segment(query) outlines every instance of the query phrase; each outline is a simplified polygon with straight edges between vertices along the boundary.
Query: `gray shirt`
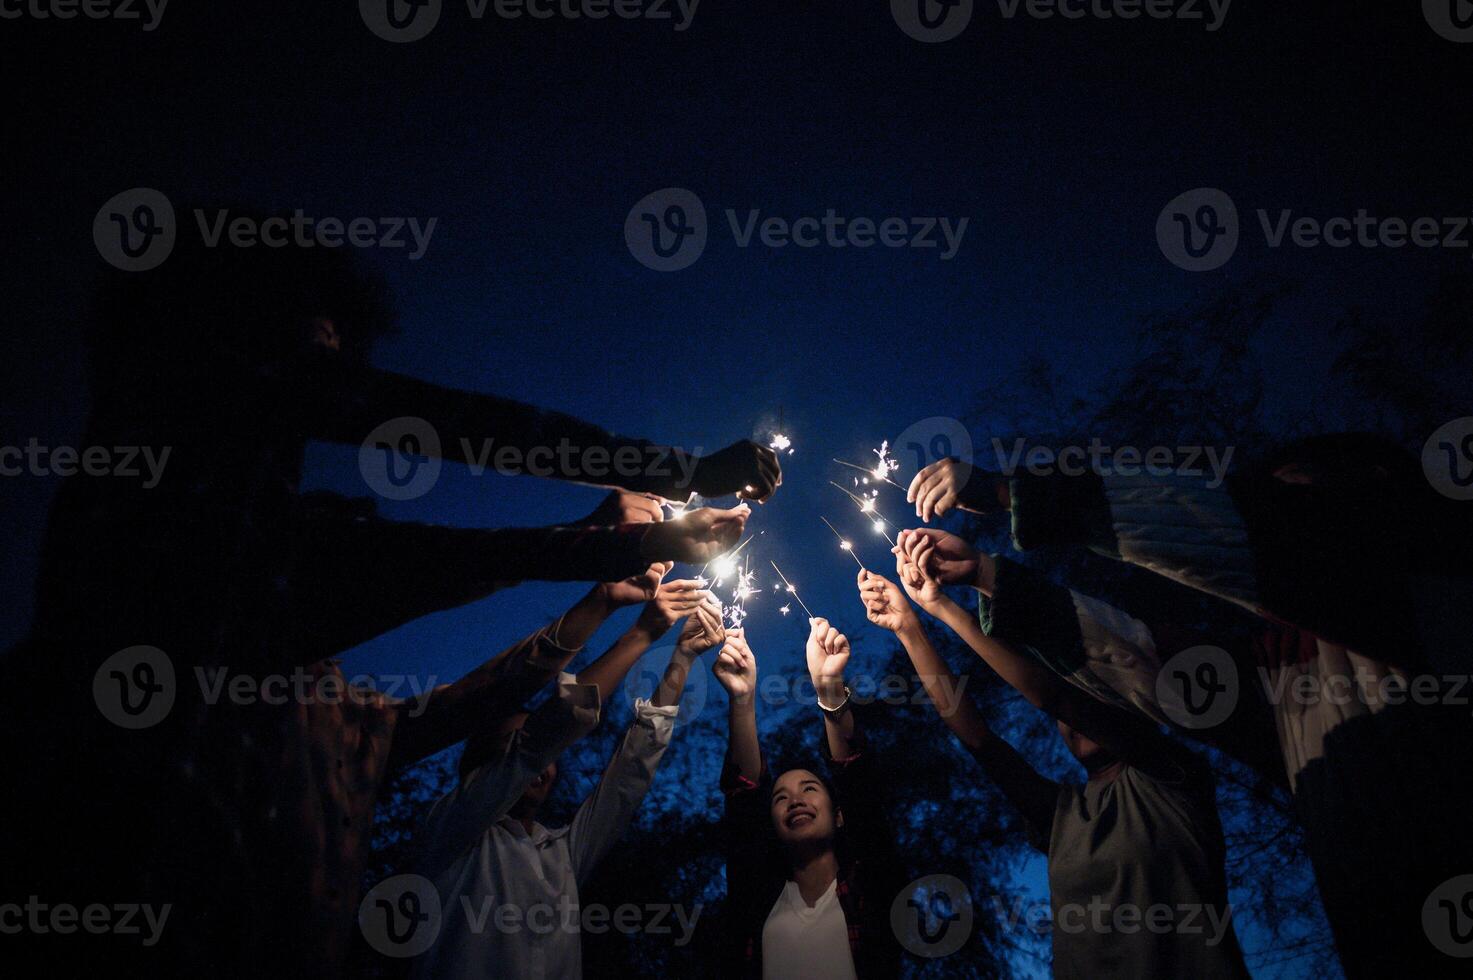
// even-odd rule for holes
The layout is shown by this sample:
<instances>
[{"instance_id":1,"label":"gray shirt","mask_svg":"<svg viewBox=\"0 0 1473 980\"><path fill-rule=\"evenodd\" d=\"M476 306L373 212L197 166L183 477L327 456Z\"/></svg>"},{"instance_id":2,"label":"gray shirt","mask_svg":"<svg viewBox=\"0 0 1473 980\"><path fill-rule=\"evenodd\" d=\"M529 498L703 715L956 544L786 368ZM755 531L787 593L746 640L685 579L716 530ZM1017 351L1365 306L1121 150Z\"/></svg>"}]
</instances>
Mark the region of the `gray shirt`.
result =
<instances>
[{"instance_id":1,"label":"gray shirt","mask_svg":"<svg viewBox=\"0 0 1473 980\"><path fill-rule=\"evenodd\" d=\"M1216 809L1212 775L1206 765L1188 752L1172 745L1152 772L1126 764L1114 780L1092 780L1083 786L1062 785L1050 828L1035 828L1035 844L1046 840L1053 921L1053 971L1057 978L1150 980L1154 978L1245 978L1249 976L1231 921L1224 872L1225 843Z\"/></svg>"}]
</instances>

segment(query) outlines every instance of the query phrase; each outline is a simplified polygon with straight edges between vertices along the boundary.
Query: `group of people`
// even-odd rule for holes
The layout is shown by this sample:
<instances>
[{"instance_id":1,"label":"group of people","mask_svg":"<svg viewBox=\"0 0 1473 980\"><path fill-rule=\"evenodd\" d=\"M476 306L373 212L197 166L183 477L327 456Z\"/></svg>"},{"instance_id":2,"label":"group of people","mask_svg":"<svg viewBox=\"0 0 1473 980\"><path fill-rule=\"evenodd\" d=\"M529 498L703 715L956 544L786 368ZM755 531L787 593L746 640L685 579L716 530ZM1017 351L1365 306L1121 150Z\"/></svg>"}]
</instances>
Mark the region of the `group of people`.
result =
<instances>
[{"instance_id":1,"label":"group of people","mask_svg":"<svg viewBox=\"0 0 1473 980\"><path fill-rule=\"evenodd\" d=\"M1455 938L1467 911L1437 896L1440 884L1473 868L1459 803L1470 785L1469 718L1455 692L1468 667L1451 622L1468 614L1467 518L1423 490L1400 449L1365 436L1305 440L1215 491L1188 479L1001 476L946 458L917 474L908 493L923 524L956 509L1009 516L1017 546L1085 545L1254 612L1264 625L1248 642L1139 619L1006 557L979 552L960 536L925 525L899 534L893 579L862 568L855 586L869 622L896 635L943 723L1022 817L1031 844L1046 855L1053 917L1052 972L1060 978L1241 978L1249 975L1232 916L1211 757L1183 736L1244 761L1291 794L1347 976L1453 976L1463 964L1435 940L1440 915ZM684 596L688 618L664 681L636 717L603 778L567 829L549 831L533 819L555 774L555 754L585 729L567 703L582 684L604 685L607 659L626 665L648 644L642 624L531 716L509 715L494 742L467 745L458 787L438 804L423 833L421 866L445 900L476 907L489 896L528 902L572 896L633 813L671 736L668 713L703 650L728 698L728 748L721 775L727 892L716 929L719 973L768 978L896 977L905 955L891 906L921 869L908 867L886 809L881 760L864 734L863 717L845 681L850 641L824 618L812 618L805 653L819 725L815 765L770 771L757 736L758 655L694 581L662 583L650 608L671 609ZM1003 681L1055 721L1064 746L1083 769L1083 781L1054 782L991 729L931 640L921 612L951 632ZM577 930L551 938L474 932L458 924L417 963L418 975L575 976L580 972ZM1207 648L1225 660L1223 678L1173 668L1174 657ZM1203 692L1229 696L1228 709L1197 725L1183 707ZM1174 673L1221 689L1172 696ZM1363 556L1355 566L1338 563L1347 548ZM1423 679L1446 681L1433 698Z\"/></svg>"},{"instance_id":2,"label":"group of people","mask_svg":"<svg viewBox=\"0 0 1473 980\"><path fill-rule=\"evenodd\" d=\"M739 541L749 510L702 508L665 522L659 499L768 499L783 481L777 455L748 441L703 458L615 435L566 415L419 381L370 366L367 349L393 322L382 288L339 252L299 249L221 252L183 247L159 271L119 279L103 292L91 341L90 445L170 445L172 463L155 488L77 477L62 486L46 533L33 631L5 660L8 786L19 801L7 814L5 896L43 895L79 906L154 902L173 908L165 936L149 948L101 935L20 935L62 967L224 975L341 975L353 937L376 802L394 772L462 742L457 781L419 831L413 870L433 883L444 908L570 903L636 812L668 746L685 681L705 656L729 703L729 745L721 776L728 872L718 940L720 971L769 978L896 977L904 967L890 907L912 876L884 808L880 766L845 682L850 642L824 618L811 619L805 654L820 728L814 766L769 771L757 736L757 656L700 579L672 577L676 562L709 562ZM1169 910L1160 929L1053 929L1053 972L1060 977L1241 977L1248 974L1231 920L1212 768L1188 741L1203 741L1254 767L1292 794L1341 959L1350 977L1449 975L1458 963L1429 942L1423 906L1443 880L1473 871L1473 851L1460 804L1472 781L1468 711L1444 699L1378 697L1373 680L1469 675L1469 516L1430 490L1402 450L1369 436L1300 441L1212 489L1186 478L993 474L947 458L919 472L908 491L922 526L956 510L1008 516L1016 547L1087 547L1253 613L1263 626L1251 644L1200 635L1189 612L1177 623L1148 622L932 526L899 535L894 579L861 570L855 587L870 623L896 634L944 724L1019 812L1046 861L1056 921L1085 905ZM627 447L680 464L611 474L604 503L555 527L464 529L386 520L368 503L300 489L304 447L311 438L357 445L384 420L409 415L435 427L446 459L485 438L526 451L559 443L611 453ZM398 625L529 580L590 582L589 591L562 615L455 682L404 700L380 695L281 702L208 697L195 675L341 677L337 654ZM447 914L435 942L411 966L421 977L579 977L578 931L502 931ZM989 669L1052 719L1085 778L1078 784L1052 782L990 728L937 652L920 611L954 633ZM564 749L592 730L633 664L663 635L678 628L675 652L651 698L641 701L602 778L565 828L538 823ZM157 648L175 665L173 709L151 727L124 731L96 709L98 668L121 648ZM1212 726L1187 726L1166 699L1172 656L1206 644L1221 646L1243 680L1234 709ZM643 607L611 647L574 676L566 668L617 609ZM1285 696L1285 689L1329 691L1345 680L1352 698ZM1175 928L1184 909L1208 928Z\"/></svg>"}]
</instances>

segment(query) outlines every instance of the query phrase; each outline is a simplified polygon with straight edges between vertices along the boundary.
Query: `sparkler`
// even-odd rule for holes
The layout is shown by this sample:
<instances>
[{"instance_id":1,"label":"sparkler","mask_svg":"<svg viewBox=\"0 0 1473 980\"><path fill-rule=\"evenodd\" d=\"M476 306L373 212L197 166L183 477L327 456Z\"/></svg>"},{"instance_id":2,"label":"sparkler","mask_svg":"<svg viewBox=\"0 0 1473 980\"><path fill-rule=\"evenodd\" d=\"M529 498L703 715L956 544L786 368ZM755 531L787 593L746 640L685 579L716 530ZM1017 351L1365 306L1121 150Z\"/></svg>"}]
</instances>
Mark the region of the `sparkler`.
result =
<instances>
[{"instance_id":1,"label":"sparkler","mask_svg":"<svg viewBox=\"0 0 1473 980\"><path fill-rule=\"evenodd\" d=\"M894 548L895 542L884 530L885 524L895 525L883 517L878 510L876 497L879 491L874 491L874 496L861 496L854 493L833 481L829 481L829 483L849 496L859 507L862 514L873 516L873 526L875 531L883 536Z\"/></svg>"},{"instance_id":2,"label":"sparkler","mask_svg":"<svg viewBox=\"0 0 1473 980\"><path fill-rule=\"evenodd\" d=\"M867 478L873 478L891 485L903 491L908 489L888 478L888 473L898 470L898 463L891 459L886 467L878 466L874 468L868 468L842 460L834 458L833 462L866 474Z\"/></svg>"},{"instance_id":3,"label":"sparkler","mask_svg":"<svg viewBox=\"0 0 1473 980\"><path fill-rule=\"evenodd\" d=\"M770 560L770 563L781 579L787 590L799 604L806 614L807 613L810 619L815 618L811 612L798 594L795 588L781 571L774 561Z\"/></svg>"},{"instance_id":4,"label":"sparkler","mask_svg":"<svg viewBox=\"0 0 1473 980\"><path fill-rule=\"evenodd\" d=\"M790 455L793 453L792 442L789 436L779 432L774 432L769 447L779 454L785 452Z\"/></svg>"},{"instance_id":5,"label":"sparkler","mask_svg":"<svg viewBox=\"0 0 1473 980\"><path fill-rule=\"evenodd\" d=\"M704 581L705 572L714 565L715 581L718 585L737 572L737 566L736 557L751 541L765 533L765 529L743 541L733 550L706 563L697 575L697 579Z\"/></svg>"},{"instance_id":6,"label":"sparkler","mask_svg":"<svg viewBox=\"0 0 1473 980\"><path fill-rule=\"evenodd\" d=\"M827 518L820 515L820 519L826 524L839 540L841 549L848 553L854 559L861 569L867 571L861 560L854 554L852 543L843 537Z\"/></svg>"}]
</instances>

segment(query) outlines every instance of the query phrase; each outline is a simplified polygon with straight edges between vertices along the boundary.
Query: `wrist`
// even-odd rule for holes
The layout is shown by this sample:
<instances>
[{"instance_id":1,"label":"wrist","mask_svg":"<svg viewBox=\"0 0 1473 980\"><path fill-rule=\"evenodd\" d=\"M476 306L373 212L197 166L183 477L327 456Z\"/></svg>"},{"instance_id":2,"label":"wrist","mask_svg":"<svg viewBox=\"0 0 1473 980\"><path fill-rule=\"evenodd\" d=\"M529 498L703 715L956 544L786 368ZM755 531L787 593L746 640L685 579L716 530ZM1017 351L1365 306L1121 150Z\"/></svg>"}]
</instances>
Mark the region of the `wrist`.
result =
<instances>
[{"instance_id":1,"label":"wrist","mask_svg":"<svg viewBox=\"0 0 1473 980\"><path fill-rule=\"evenodd\" d=\"M843 677L836 678L810 678L814 688L820 700L830 704L836 704L843 698L846 685Z\"/></svg>"},{"instance_id":2,"label":"wrist","mask_svg":"<svg viewBox=\"0 0 1473 980\"><path fill-rule=\"evenodd\" d=\"M989 596L994 592L996 581L996 562L989 554L979 554L973 585L975 589Z\"/></svg>"},{"instance_id":3,"label":"wrist","mask_svg":"<svg viewBox=\"0 0 1473 980\"><path fill-rule=\"evenodd\" d=\"M896 632L899 637L903 640L914 638L920 636L923 632L919 618L913 614L904 617L899 628Z\"/></svg>"},{"instance_id":4,"label":"wrist","mask_svg":"<svg viewBox=\"0 0 1473 980\"><path fill-rule=\"evenodd\" d=\"M737 720L749 717L755 717L755 684L753 691L741 694L735 694L728 690L729 708L729 715L732 719Z\"/></svg>"}]
</instances>

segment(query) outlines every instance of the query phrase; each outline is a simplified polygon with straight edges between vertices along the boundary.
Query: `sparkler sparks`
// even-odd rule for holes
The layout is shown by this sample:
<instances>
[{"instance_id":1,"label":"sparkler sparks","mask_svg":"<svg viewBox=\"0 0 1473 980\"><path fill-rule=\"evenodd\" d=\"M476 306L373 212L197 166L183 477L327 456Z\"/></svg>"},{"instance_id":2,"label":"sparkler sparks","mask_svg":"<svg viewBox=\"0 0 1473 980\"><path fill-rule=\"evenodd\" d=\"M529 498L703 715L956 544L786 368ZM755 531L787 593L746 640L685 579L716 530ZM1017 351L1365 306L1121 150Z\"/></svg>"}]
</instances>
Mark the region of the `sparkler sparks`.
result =
<instances>
[{"instance_id":1,"label":"sparkler sparks","mask_svg":"<svg viewBox=\"0 0 1473 980\"><path fill-rule=\"evenodd\" d=\"M779 432L774 432L769 447L779 454L785 452L790 455L793 453L792 442L789 436Z\"/></svg>"},{"instance_id":2,"label":"sparkler sparks","mask_svg":"<svg viewBox=\"0 0 1473 980\"><path fill-rule=\"evenodd\" d=\"M852 543L843 537L834 526L826 517L820 515L820 519L826 524L839 540L841 549L851 555L862 570L867 570L860 559L853 552L853 547Z\"/></svg>"},{"instance_id":3,"label":"sparkler sparks","mask_svg":"<svg viewBox=\"0 0 1473 980\"><path fill-rule=\"evenodd\" d=\"M807 613L810 619L815 618L811 612L798 594L796 589L781 571L774 561L770 560L770 563L781 579L787 590L799 604L806 614Z\"/></svg>"},{"instance_id":4,"label":"sparkler sparks","mask_svg":"<svg viewBox=\"0 0 1473 980\"><path fill-rule=\"evenodd\" d=\"M882 441L881 448L874 450L879 462L871 472L876 479L888 481L888 475L899 470L899 462L888 454L888 441Z\"/></svg>"},{"instance_id":5,"label":"sparkler sparks","mask_svg":"<svg viewBox=\"0 0 1473 980\"><path fill-rule=\"evenodd\" d=\"M839 459L833 458L835 463L866 474L865 482L868 482L869 478L873 478L889 484L903 491L907 489L889 478L888 473L898 470L898 463L892 459L882 474L879 467L869 468Z\"/></svg>"},{"instance_id":6,"label":"sparkler sparks","mask_svg":"<svg viewBox=\"0 0 1473 980\"><path fill-rule=\"evenodd\" d=\"M872 525L875 531L883 536L894 548L895 542L885 530L885 525L889 524L894 525L883 517L878 510L877 504L878 490L872 491L865 495L859 495L852 492L833 481L829 481L831 485L842 491L858 505L861 513L872 517Z\"/></svg>"}]
</instances>

